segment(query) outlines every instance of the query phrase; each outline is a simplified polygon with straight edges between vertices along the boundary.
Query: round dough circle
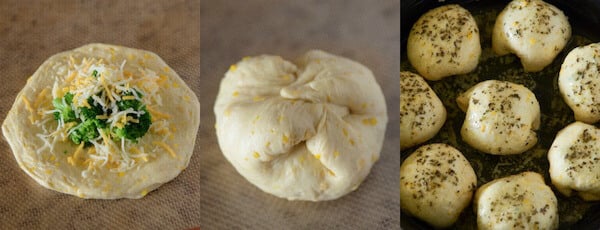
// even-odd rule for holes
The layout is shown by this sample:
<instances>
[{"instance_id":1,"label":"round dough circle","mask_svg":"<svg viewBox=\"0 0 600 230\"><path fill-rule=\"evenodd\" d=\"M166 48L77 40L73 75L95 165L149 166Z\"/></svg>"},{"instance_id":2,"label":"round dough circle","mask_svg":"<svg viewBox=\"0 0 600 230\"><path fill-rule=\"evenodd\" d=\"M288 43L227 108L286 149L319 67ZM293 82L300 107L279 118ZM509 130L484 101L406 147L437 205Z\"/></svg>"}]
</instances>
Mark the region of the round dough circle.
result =
<instances>
[{"instance_id":1,"label":"round dough circle","mask_svg":"<svg viewBox=\"0 0 600 230\"><path fill-rule=\"evenodd\" d=\"M468 160L464 157L460 151L449 145L445 144L432 144L421 146L402 163L400 171L401 176L400 181L400 191L401 205L402 209L436 227L442 228L450 226L457 220L464 208L468 206L472 198L473 192L476 188L476 175Z\"/></svg>"},{"instance_id":2,"label":"round dough circle","mask_svg":"<svg viewBox=\"0 0 600 230\"><path fill-rule=\"evenodd\" d=\"M199 116L200 105L194 93L176 73L158 56L152 52L118 46L102 44L90 44L68 51L59 53L46 60L28 80L26 85L19 93L2 126L3 133L11 147L18 164L27 174L44 187L60 192L78 196L84 198L106 199L129 198L140 198L161 185L173 179L186 168L192 155L197 131L200 123ZM156 93L164 103L155 104L144 97L145 104L169 118L164 118L176 132L171 132L172 136L168 138L152 131L161 119L151 112L154 120L149 131L132 146L145 151L147 161L140 160L134 167L120 173L113 171L107 166L90 168L85 166L85 161L89 155L89 149L95 147L87 147L81 151L78 162L70 165L68 157L72 157L79 147L66 138L47 145L43 139L55 131L58 125L51 113L44 113L53 108L52 103L53 96L45 94L41 91L52 91L56 84L57 89L69 87L65 79L70 78L69 61L81 63L84 58L97 60L102 59L107 63L119 66L125 61L123 69L132 73L134 77L139 73L140 68L161 75L164 83ZM165 146L174 151L175 157L166 150Z\"/></svg>"},{"instance_id":3,"label":"round dough circle","mask_svg":"<svg viewBox=\"0 0 600 230\"><path fill-rule=\"evenodd\" d=\"M467 10L456 4L452 4L439 7L431 10L421 16L413 26L409 34L407 45L407 55L410 62L415 68L421 76L429 80L439 80L448 76L468 73L474 70L477 66L481 53L481 49L478 26L472 15Z\"/></svg>"},{"instance_id":4,"label":"round dough circle","mask_svg":"<svg viewBox=\"0 0 600 230\"><path fill-rule=\"evenodd\" d=\"M348 59L316 50L307 52L294 64L279 57L266 55L245 58L231 67L222 80L214 109L216 116L216 131L220 148L225 156L242 176L265 192L284 198L315 201L336 199L356 189L368 174L372 166L379 157L387 122L386 105L382 92L371 71L362 65Z\"/></svg>"}]
</instances>

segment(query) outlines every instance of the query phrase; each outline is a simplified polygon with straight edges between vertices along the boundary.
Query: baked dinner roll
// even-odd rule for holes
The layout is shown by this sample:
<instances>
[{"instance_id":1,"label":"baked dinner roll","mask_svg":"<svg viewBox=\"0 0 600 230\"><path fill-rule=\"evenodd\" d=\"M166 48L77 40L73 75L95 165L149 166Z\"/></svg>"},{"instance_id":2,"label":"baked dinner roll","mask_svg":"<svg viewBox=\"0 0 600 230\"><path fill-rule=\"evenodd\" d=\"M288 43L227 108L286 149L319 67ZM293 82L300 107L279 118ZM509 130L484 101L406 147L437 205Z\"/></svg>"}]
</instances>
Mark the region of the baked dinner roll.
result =
<instances>
[{"instance_id":1,"label":"baked dinner roll","mask_svg":"<svg viewBox=\"0 0 600 230\"><path fill-rule=\"evenodd\" d=\"M28 80L24 88L19 93L2 126L3 134L10 145L19 166L38 183L49 189L86 198L106 199L129 198L140 198L174 178L187 167L194 149L194 144L200 121L200 105L195 94L178 75L158 56L152 52L118 46L102 44L90 44L54 55L44 62Z\"/></svg>"},{"instance_id":2,"label":"baked dinner roll","mask_svg":"<svg viewBox=\"0 0 600 230\"><path fill-rule=\"evenodd\" d=\"M557 229L559 222L557 203L557 199L549 186L546 185L543 178L540 174L533 172L524 172L519 174L497 179L487 183L479 188L476 193L474 201L474 208L477 215L477 221L478 229Z\"/></svg>"},{"instance_id":3,"label":"baked dinner roll","mask_svg":"<svg viewBox=\"0 0 600 230\"><path fill-rule=\"evenodd\" d=\"M214 109L216 117L216 131L220 148L225 156L242 176L265 192L287 199L317 201L335 199L356 189L368 174L373 164L378 160L384 136L387 121L386 106L382 92L371 71L357 62L316 50L305 53L294 64L277 56L265 55L245 58L236 64L232 65L221 82Z\"/></svg>"},{"instance_id":4,"label":"baked dinner roll","mask_svg":"<svg viewBox=\"0 0 600 230\"><path fill-rule=\"evenodd\" d=\"M540 106L534 94L527 88L521 85L505 81L489 80L477 84L464 93L460 94L456 100L460 109L466 112L466 117L461 130L462 139L473 147L483 152L497 155L516 154L522 153L534 146L537 142L537 136L535 132L538 128L540 124Z\"/></svg>"},{"instance_id":5,"label":"baked dinner roll","mask_svg":"<svg viewBox=\"0 0 600 230\"><path fill-rule=\"evenodd\" d=\"M548 158L550 165L549 172L553 183L560 192L567 196L571 196L575 192L585 200L600 200L600 130L594 126L580 122L574 122L566 127L558 133L548 153Z\"/></svg>"},{"instance_id":6,"label":"baked dinner roll","mask_svg":"<svg viewBox=\"0 0 600 230\"><path fill-rule=\"evenodd\" d=\"M493 49L497 54L502 55L513 53L519 57L525 71L530 72L536 72L541 70L552 62L557 55L565 46L569 40L571 35L571 28L567 18L561 10L552 5L540 0L512 0L498 16L494 26L492 38L492 45Z\"/></svg>"},{"instance_id":7,"label":"baked dinner roll","mask_svg":"<svg viewBox=\"0 0 600 230\"><path fill-rule=\"evenodd\" d=\"M559 89L563 98L569 107L574 111L575 119L581 121L591 124L600 121L600 68L597 63L600 63L600 44L597 43L573 49L566 57L561 67L558 80Z\"/></svg>"},{"instance_id":8,"label":"baked dinner roll","mask_svg":"<svg viewBox=\"0 0 600 230\"><path fill-rule=\"evenodd\" d=\"M402 210L423 220L435 227L441 228L450 226L457 220L464 208L468 206L475 190L477 181L476 176L470 164L460 151L446 144L431 144L419 147L415 152L405 159L401 166L400 173L400 190L401 206Z\"/></svg>"},{"instance_id":9,"label":"baked dinner roll","mask_svg":"<svg viewBox=\"0 0 600 230\"><path fill-rule=\"evenodd\" d=\"M446 111L444 106L439 98L422 77L414 73L403 71L400 75L400 145L402 149L411 147L424 142L435 136L443 125L446 119Z\"/></svg>"},{"instance_id":10,"label":"baked dinner roll","mask_svg":"<svg viewBox=\"0 0 600 230\"><path fill-rule=\"evenodd\" d=\"M407 45L407 54L410 62L420 75L429 80L438 80L449 76L468 73L474 70L478 63L481 54L481 50L478 27L472 15L465 9L457 5L446 5L431 10L421 16L413 26L409 34Z\"/></svg>"}]
</instances>

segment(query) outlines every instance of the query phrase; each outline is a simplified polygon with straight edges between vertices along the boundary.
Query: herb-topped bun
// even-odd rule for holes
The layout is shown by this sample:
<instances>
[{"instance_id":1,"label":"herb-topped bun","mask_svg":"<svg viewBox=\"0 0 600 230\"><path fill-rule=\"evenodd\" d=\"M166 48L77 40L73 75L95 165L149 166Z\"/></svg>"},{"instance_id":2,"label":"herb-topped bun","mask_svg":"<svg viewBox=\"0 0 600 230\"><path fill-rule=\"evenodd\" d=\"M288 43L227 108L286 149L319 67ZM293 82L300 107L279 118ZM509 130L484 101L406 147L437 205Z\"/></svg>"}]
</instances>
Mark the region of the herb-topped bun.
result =
<instances>
[{"instance_id":1,"label":"herb-topped bun","mask_svg":"<svg viewBox=\"0 0 600 230\"><path fill-rule=\"evenodd\" d=\"M460 109L466 113L465 120L461 129L461 135L463 140L476 149L483 152L498 155L519 154L524 152L533 147L538 141L536 131L540 125L540 107L534 93L523 85L513 83L505 81L490 80L479 83L457 97L457 103Z\"/></svg>"},{"instance_id":2,"label":"herb-topped bun","mask_svg":"<svg viewBox=\"0 0 600 230\"><path fill-rule=\"evenodd\" d=\"M479 32L476 21L468 11L457 4L452 4L439 7L431 10L421 16L413 26L409 34L407 44L407 57L411 64L418 72L422 76L427 80L434 81L454 75L465 74L474 70L477 66L481 52Z\"/></svg>"},{"instance_id":3,"label":"herb-topped bun","mask_svg":"<svg viewBox=\"0 0 600 230\"><path fill-rule=\"evenodd\" d=\"M216 116L216 131L221 151L242 176L265 192L287 199L316 201L336 199L356 189L369 173L372 166L378 160L384 137L387 120L386 106L383 94L372 73L368 68L354 61L313 49L292 63L280 57L266 55L245 58L231 67L222 80L214 109Z\"/></svg>"},{"instance_id":4,"label":"herb-topped bun","mask_svg":"<svg viewBox=\"0 0 600 230\"><path fill-rule=\"evenodd\" d=\"M447 114L446 110L441 100L421 76L404 70L400 75L400 146L402 150L424 142L434 137L445 123Z\"/></svg>"},{"instance_id":5,"label":"herb-topped bun","mask_svg":"<svg viewBox=\"0 0 600 230\"><path fill-rule=\"evenodd\" d=\"M535 172L524 172L519 174L496 179L485 184L478 189L475 195L473 206L477 216L477 221L478 229L486 230L487 229L557 229L559 224L558 207L557 199L551 188L545 184L544 178L539 174Z\"/></svg>"},{"instance_id":6,"label":"herb-topped bun","mask_svg":"<svg viewBox=\"0 0 600 230\"><path fill-rule=\"evenodd\" d=\"M154 189L176 177L189 163L199 125L199 103L194 93L185 83L162 59L152 52L104 44L91 44L72 50L54 55L41 65L18 95L2 126L4 135L9 142L19 166L40 184L47 188L85 198L113 199L120 198L141 198Z\"/></svg>"},{"instance_id":7,"label":"herb-topped bun","mask_svg":"<svg viewBox=\"0 0 600 230\"><path fill-rule=\"evenodd\" d=\"M476 175L468 160L464 157L460 151L449 145L440 143L436 143L419 147L415 152L405 159L400 168L400 195L402 211L419 218L433 226L439 228L443 228L451 226L459 217L462 212L470 203L471 199L476 188L477 180Z\"/></svg>"},{"instance_id":8,"label":"herb-topped bun","mask_svg":"<svg viewBox=\"0 0 600 230\"><path fill-rule=\"evenodd\" d=\"M550 177L552 182L559 192L567 196L575 194L579 195L582 199L590 201L596 201L600 200L600 150L600 141L600 130L593 125L588 124L581 122L574 122L558 132L548 152L549 168Z\"/></svg>"},{"instance_id":9,"label":"herb-topped bun","mask_svg":"<svg viewBox=\"0 0 600 230\"><path fill-rule=\"evenodd\" d=\"M575 48L569 52L561 66L558 79L558 87L565 102L573 111L575 120L584 122L590 124L600 121L600 66L596 63L600 63L600 43L595 43Z\"/></svg>"},{"instance_id":10,"label":"herb-topped bun","mask_svg":"<svg viewBox=\"0 0 600 230\"><path fill-rule=\"evenodd\" d=\"M550 4L540 0L513 0L508 4L498 16L493 29L492 40L492 49L499 55L504 55L512 53L519 57L523 67L526 72L537 72L552 63L554 59L565 47L571 36L571 28L567 18L561 10Z\"/></svg>"}]
</instances>

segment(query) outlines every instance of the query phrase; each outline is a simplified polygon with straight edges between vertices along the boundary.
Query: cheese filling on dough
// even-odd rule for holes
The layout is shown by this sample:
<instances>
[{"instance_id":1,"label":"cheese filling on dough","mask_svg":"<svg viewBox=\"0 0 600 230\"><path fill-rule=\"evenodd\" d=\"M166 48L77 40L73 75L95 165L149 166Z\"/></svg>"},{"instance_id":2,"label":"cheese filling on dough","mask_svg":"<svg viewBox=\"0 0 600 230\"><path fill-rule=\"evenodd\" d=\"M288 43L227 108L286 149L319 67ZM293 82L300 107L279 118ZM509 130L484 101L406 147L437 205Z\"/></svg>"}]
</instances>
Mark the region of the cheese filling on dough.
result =
<instances>
[{"instance_id":1,"label":"cheese filling on dough","mask_svg":"<svg viewBox=\"0 0 600 230\"><path fill-rule=\"evenodd\" d=\"M188 165L193 153L200 120L200 105L196 95L186 82L157 55L148 51L113 45L94 43L56 54L48 58L29 78L25 86L18 94L2 125L2 132L8 143L20 168L39 184L48 189L88 199L118 199L123 198L138 199L179 175Z\"/></svg>"},{"instance_id":2,"label":"cheese filling on dough","mask_svg":"<svg viewBox=\"0 0 600 230\"><path fill-rule=\"evenodd\" d=\"M127 59L117 62L107 62L103 59L85 58L78 60L70 57L67 73L63 80L67 86L62 87L55 83L51 92L54 106L49 103L42 108L41 119L32 119L33 124L41 127L46 123L56 119L56 129L48 135L37 135L47 144L37 150L38 153L48 148L52 148L57 141L71 141L78 145L77 149L66 158L68 163L74 166L87 168L82 171L82 176L86 177L100 167L109 168L111 172L122 173L136 166L140 162L147 162L155 157L152 148L162 148L169 153L173 152L169 146L164 143L172 131L169 121L170 116L147 105L162 105L162 99L157 92L164 83L166 78L149 69L141 67L137 69L124 69ZM138 140L148 131L163 135L163 140L151 145L139 145ZM43 90L38 97L44 97L48 90ZM65 111L73 112L65 115Z\"/></svg>"}]
</instances>

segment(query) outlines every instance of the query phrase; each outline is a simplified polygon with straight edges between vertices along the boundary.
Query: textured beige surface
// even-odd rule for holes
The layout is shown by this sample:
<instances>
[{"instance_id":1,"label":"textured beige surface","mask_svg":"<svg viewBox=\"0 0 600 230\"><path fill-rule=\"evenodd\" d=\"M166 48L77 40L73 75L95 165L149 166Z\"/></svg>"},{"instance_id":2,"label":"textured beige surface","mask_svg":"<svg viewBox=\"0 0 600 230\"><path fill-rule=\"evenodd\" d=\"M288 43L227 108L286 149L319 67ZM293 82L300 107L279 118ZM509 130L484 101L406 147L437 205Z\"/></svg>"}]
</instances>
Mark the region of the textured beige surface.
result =
<instances>
[{"instance_id":1,"label":"textured beige surface","mask_svg":"<svg viewBox=\"0 0 600 230\"><path fill-rule=\"evenodd\" d=\"M0 2L0 80L0 120L4 119L18 92L23 88L28 77L51 55L92 42L101 42L154 51L178 73L199 96L200 40L200 1L36 1L35 5L27 1L14 1ZM137 229L144 228L181 229L199 226L200 202L201 197L199 179L200 146L196 145L189 167L176 178L140 200L86 200L45 189L24 173L18 166L6 141L1 139L0 147L0 229L24 228L29 229L49 228L53 229L124 228Z\"/></svg>"},{"instance_id":2,"label":"textured beige surface","mask_svg":"<svg viewBox=\"0 0 600 230\"><path fill-rule=\"evenodd\" d=\"M201 113L200 144L202 149L200 166L201 212L200 218L202 229L399 229L399 169L400 165L399 144L399 62L400 58L399 1L293 1L258 0L242 4L238 1L201 1L201 49ZM389 120L380 160L373 167L371 173L357 190L337 200L314 203L297 201L288 201L265 193L244 179L225 158L218 147L214 127L215 120L213 108L220 81L231 64L235 63L243 57L264 54L276 54L288 59L297 57L310 49L319 49L358 61L372 70L386 97Z\"/></svg>"}]
</instances>

